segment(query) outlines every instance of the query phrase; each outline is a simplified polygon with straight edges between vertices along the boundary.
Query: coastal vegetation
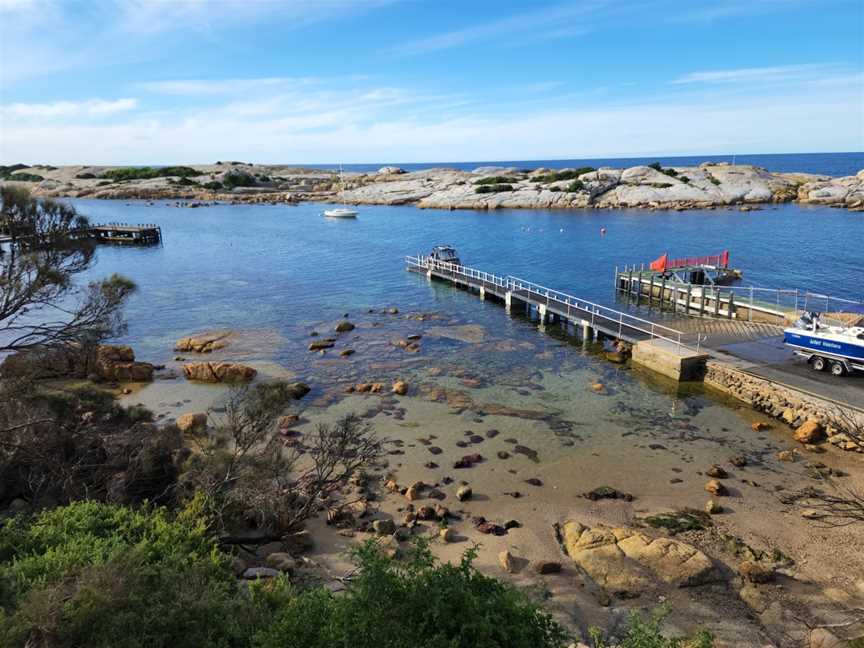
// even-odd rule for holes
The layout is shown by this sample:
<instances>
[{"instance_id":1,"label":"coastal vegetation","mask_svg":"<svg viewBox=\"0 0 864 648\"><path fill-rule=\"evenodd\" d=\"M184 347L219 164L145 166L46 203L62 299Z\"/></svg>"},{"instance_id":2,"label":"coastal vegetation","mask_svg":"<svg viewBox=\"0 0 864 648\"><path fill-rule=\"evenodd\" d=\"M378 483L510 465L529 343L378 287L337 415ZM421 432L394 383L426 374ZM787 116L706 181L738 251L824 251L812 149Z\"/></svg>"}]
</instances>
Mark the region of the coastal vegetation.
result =
<instances>
[{"instance_id":1,"label":"coastal vegetation","mask_svg":"<svg viewBox=\"0 0 864 648\"><path fill-rule=\"evenodd\" d=\"M475 187L475 192L479 194L491 193L508 192L514 191L514 187L509 184L483 184Z\"/></svg>"},{"instance_id":2,"label":"coastal vegetation","mask_svg":"<svg viewBox=\"0 0 864 648\"><path fill-rule=\"evenodd\" d=\"M531 177L532 182L544 184L566 180L571 180L579 178L583 174L594 172L596 169L589 166L569 170L555 171Z\"/></svg>"},{"instance_id":3,"label":"coastal vegetation","mask_svg":"<svg viewBox=\"0 0 864 648\"><path fill-rule=\"evenodd\" d=\"M524 593L478 571L474 566L477 548L467 550L458 564L436 562L427 544L419 541L402 561L388 557L374 540L361 545L352 554L357 567L346 590L338 595L318 586L301 587L292 583L289 573L274 578L238 581L232 571L232 557L221 549L213 535L214 521L205 497L197 496L179 511L145 504L137 508L86 501L7 519L0 525L0 645L111 648L154 646L196 647L206 645L245 648L310 648L340 646L363 648L457 647L562 648L569 640L566 630ZM661 612L650 617L632 616L618 647L631 648L712 648L713 638L703 631L688 640L663 637ZM603 630L591 629L594 647L606 647Z\"/></svg>"},{"instance_id":4,"label":"coastal vegetation","mask_svg":"<svg viewBox=\"0 0 864 648\"><path fill-rule=\"evenodd\" d=\"M185 177L202 175L199 171L190 167L184 166L153 167L124 167L106 170L100 177L119 182L124 181L165 177Z\"/></svg>"},{"instance_id":5,"label":"coastal vegetation","mask_svg":"<svg viewBox=\"0 0 864 648\"><path fill-rule=\"evenodd\" d=\"M18 172L8 175L5 179L13 181L22 182L40 182L44 180L44 177L37 174L30 173L26 172Z\"/></svg>"},{"instance_id":6,"label":"coastal vegetation","mask_svg":"<svg viewBox=\"0 0 864 648\"><path fill-rule=\"evenodd\" d=\"M478 180L473 184L478 185L485 185L508 184L512 184L517 183L520 179L510 176L489 176Z\"/></svg>"}]
</instances>

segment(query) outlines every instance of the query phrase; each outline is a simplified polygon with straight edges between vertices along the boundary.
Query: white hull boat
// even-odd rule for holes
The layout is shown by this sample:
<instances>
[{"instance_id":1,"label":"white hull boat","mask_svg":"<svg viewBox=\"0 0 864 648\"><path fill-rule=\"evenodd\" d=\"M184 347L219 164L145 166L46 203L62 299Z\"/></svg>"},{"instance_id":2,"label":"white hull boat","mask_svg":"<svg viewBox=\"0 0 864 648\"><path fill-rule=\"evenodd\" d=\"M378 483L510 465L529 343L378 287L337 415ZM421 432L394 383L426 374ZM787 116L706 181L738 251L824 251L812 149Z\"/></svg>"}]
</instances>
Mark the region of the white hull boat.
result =
<instances>
[{"instance_id":1,"label":"white hull boat","mask_svg":"<svg viewBox=\"0 0 864 648\"><path fill-rule=\"evenodd\" d=\"M356 219L359 212L346 206L330 209L326 210L322 213L326 218L343 219ZM342 168L340 164L339 173L339 181L340 190L344 190L344 181Z\"/></svg>"},{"instance_id":2,"label":"white hull boat","mask_svg":"<svg viewBox=\"0 0 864 648\"><path fill-rule=\"evenodd\" d=\"M323 212L324 216L329 218L348 219L356 219L358 212L349 208L336 208L334 209L326 210Z\"/></svg>"}]
</instances>

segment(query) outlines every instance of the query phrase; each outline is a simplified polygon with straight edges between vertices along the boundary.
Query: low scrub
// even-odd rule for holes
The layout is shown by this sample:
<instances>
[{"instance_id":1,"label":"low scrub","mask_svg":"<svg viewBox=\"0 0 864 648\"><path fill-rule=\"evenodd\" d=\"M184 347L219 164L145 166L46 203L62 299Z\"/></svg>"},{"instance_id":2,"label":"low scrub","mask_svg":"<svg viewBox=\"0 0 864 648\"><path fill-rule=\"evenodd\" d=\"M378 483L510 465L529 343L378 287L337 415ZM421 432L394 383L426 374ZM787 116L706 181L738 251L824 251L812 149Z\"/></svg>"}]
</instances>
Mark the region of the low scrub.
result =
<instances>
[{"instance_id":1,"label":"low scrub","mask_svg":"<svg viewBox=\"0 0 864 648\"><path fill-rule=\"evenodd\" d=\"M102 178L110 179L116 181L120 181L140 179L149 179L163 177L190 177L200 175L200 172L193 168L182 166L158 167L157 168L147 167L126 167L106 170L102 175Z\"/></svg>"},{"instance_id":2,"label":"low scrub","mask_svg":"<svg viewBox=\"0 0 864 648\"><path fill-rule=\"evenodd\" d=\"M659 162L655 162L648 165L647 166L660 172L668 176L677 178L679 174L675 169L669 168L663 168Z\"/></svg>"},{"instance_id":3,"label":"low scrub","mask_svg":"<svg viewBox=\"0 0 864 648\"><path fill-rule=\"evenodd\" d=\"M223 189L223 185L221 182L213 180L215 181L209 181L203 184L202 186L207 189L211 190L216 191Z\"/></svg>"},{"instance_id":4,"label":"low scrub","mask_svg":"<svg viewBox=\"0 0 864 648\"><path fill-rule=\"evenodd\" d=\"M44 177L39 175L25 172L17 172L6 177L6 179L11 181L26 182L40 182L44 180Z\"/></svg>"},{"instance_id":5,"label":"low scrub","mask_svg":"<svg viewBox=\"0 0 864 648\"><path fill-rule=\"evenodd\" d=\"M571 170L567 170L539 175L532 178L532 182L545 184L565 180L571 180L579 178L582 175L596 171L596 169L590 166L586 166Z\"/></svg>"},{"instance_id":6,"label":"low scrub","mask_svg":"<svg viewBox=\"0 0 864 648\"><path fill-rule=\"evenodd\" d=\"M47 645L59 647L218 646L242 648L307 648L349 646L356 648L463 647L561 648L567 638L562 628L517 589L479 573L473 566L475 551L468 551L459 565L437 564L426 547L419 544L403 564L386 557L370 542L356 550L357 571L348 590L339 597L322 588L299 590L280 578L250 584L248 595L238 585L229 568L229 557L210 540L203 498L197 498L189 508L174 516L162 508L133 509L84 501L27 519L15 518L0 526L0 645Z\"/></svg>"},{"instance_id":7,"label":"low scrub","mask_svg":"<svg viewBox=\"0 0 864 648\"><path fill-rule=\"evenodd\" d=\"M566 191L571 192L577 192L584 191L585 187L584 183L580 180L575 180L570 183L567 187Z\"/></svg>"},{"instance_id":8,"label":"low scrub","mask_svg":"<svg viewBox=\"0 0 864 648\"><path fill-rule=\"evenodd\" d=\"M513 185L507 184L483 184L485 185L480 185L475 188L475 192L479 194L492 193L506 192L510 192L514 191Z\"/></svg>"},{"instance_id":9,"label":"low scrub","mask_svg":"<svg viewBox=\"0 0 864 648\"><path fill-rule=\"evenodd\" d=\"M485 185L506 184L517 183L520 179L510 176L492 176L488 177L485 177L481 179L474 182L475 185Z\"/></svg>"}]
</instances>

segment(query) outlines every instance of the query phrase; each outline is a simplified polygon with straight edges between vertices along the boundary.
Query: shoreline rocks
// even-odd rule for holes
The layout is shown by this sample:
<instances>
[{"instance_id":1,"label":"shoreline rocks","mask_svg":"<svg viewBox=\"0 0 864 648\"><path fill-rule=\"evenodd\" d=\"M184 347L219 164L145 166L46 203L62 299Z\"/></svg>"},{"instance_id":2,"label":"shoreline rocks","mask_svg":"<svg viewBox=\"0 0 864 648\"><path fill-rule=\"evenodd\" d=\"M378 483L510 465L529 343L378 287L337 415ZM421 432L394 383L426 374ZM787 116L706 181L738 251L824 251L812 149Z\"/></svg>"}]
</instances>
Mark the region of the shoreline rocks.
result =
<instances>
[{"instance_id":1,"label":"shoreline rocks","mask_svg":"<svg viewBox=\"0 0 864 648\"><path fill-rule=\"evenodd\" d=\"M771 172L758 166L707 162L697 166L664 168L656 165L625 168L536 169L531 171L486 167L468 171L446 168L435 168L412 172L388 165L375 173L347 174L341 184L334 172L273 165L239 164L226 169L224 164L192 166L199 174L181 185L176 178L158 177L117 182L103 175L113 167L64 166L39 171L45 180L26 184L38 197L85 197L105 199L173 200L178 207L196 207L216 201L234 203L293 203L303 201L335 201L356 204L400 205L413 204L421 208L454 209L577 209L581 208L702 209L737 206L746 211L753 205L788 202L839 207L864 212L864 170L844 178L808 173ZM231 187L239 179L254 186Z\"/></svg>"},{"instance_id":2,"label":"shoreline rocks","mask_svg":"<svg viewBox=\"0 0 864 648\"><path fill-rule=\"evenodd\" d=\"M256 377L258 371L253 368L239 363L225 362L204 362L200 363L191 363L183 365L183 376L188 380L211 383L249 382Z\"/></svg>"}]
</instances>

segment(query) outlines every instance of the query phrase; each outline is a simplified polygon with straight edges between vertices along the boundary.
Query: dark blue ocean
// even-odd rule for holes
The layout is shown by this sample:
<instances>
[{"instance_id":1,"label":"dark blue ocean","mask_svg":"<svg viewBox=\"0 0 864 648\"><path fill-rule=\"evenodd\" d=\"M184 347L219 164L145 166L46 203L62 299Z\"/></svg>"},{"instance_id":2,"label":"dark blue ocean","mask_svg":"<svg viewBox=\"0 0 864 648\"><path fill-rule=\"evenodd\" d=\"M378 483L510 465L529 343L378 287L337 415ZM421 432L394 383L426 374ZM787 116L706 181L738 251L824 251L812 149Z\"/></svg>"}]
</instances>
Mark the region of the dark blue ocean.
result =
<instances>
[{"instance_id":1,"label":"dark blue ocean","mask_svg":"<svg viewBox=\"0 0 864 648\"><path fill-rule=\"evenodd\" d=\"M840 153L749 154L707 155L668 157L663 156L624 158L581 158L550 160L528 160L404 163L396 162L343 165L344 171L373 172L385 165L397 166L410 171L441 167L469 170L483 166L515 167L532 169L540 167L553 168L568 168L584 166L600 167L609 166L617 168L628 167L658 162L665 166L693 166L705 162L731 162L756 165L776 172L804 172L837 176L853 175L864 168L864 152L846 152ZM339 164L303 165L304 166L325 169L337 169Z\"/></svg>"}]
</instances>

